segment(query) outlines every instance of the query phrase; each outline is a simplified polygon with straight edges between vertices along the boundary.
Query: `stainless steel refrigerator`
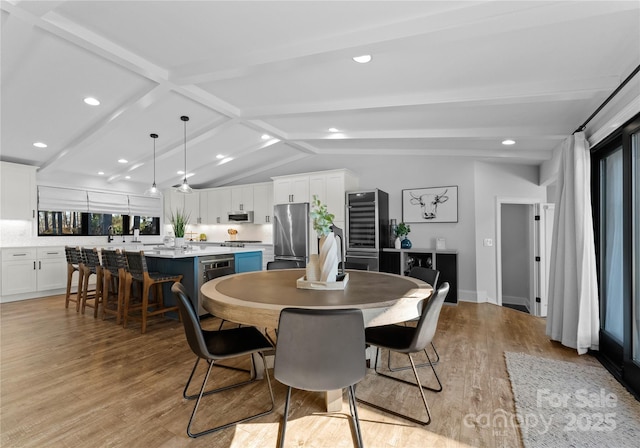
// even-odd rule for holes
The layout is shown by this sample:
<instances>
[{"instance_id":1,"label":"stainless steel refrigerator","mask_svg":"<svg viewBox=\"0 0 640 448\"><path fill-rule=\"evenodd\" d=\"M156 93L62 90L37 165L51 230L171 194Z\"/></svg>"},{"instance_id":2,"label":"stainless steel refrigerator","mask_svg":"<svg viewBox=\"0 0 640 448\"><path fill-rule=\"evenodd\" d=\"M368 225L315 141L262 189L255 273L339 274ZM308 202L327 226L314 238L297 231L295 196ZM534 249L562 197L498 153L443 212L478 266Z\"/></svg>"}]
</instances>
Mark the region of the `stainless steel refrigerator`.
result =
<instances>
[{"instance_id":1,"label":"stainless steel refrigerator","mask_svg":"<svg viewBox=\"0 0 640 448\"><path fill-rule=\"evenodd\" d=\"M273 241L274 239L274 260L293 260L297 261L300 267L305 267L308 260L309 252L309 203L291 203L289 204L278 204L274 206Z\"/></svg>"},{"instance_id":2,"label":"stainless steel refrigerator","mask_svg":"<svg viewBox=\"0 0 640 448\"><path fill-rule=\"evenodd\" d=\"M388 194L382 190L374 189L374 190L350 192L346 193L347 210L346 231L346 263L353 268L364 269L375 271L379 271L380 263L380 255L388 236L389 215Z\"/></svg>"}]
</instances>

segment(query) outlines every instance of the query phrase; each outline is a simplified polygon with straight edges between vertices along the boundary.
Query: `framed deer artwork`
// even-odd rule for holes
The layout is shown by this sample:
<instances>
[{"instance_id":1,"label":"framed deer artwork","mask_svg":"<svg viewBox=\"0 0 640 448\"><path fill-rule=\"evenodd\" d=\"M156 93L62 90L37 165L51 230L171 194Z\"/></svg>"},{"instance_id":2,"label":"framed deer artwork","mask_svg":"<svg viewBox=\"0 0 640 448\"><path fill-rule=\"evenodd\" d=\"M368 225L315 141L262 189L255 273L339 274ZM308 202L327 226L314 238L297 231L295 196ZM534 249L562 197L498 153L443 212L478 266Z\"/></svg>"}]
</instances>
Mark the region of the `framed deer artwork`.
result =
<instances>
[{"instance_id":1,"label":"framed deer artwork","mask_svg":"<svg viewBox=\"0 0 640 448\"><path fill-rule=\"evenodd\" d=\"M403 222L408 223L437 223L458 222L458 186L444 186L442 187L436 187L402 190L402 212Z\"/></svg>"}]
</instances>

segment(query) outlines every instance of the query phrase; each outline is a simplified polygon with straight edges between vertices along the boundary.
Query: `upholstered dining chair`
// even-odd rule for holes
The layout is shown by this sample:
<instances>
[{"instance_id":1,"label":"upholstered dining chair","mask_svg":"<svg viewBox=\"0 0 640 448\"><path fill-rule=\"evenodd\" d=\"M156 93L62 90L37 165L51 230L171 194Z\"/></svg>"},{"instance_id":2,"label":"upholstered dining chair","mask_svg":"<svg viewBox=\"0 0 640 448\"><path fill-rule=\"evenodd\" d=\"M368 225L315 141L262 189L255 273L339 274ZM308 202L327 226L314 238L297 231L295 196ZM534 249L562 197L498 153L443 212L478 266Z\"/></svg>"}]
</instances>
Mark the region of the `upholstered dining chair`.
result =
<instances>
[{"instance_id":1,"label":"upholstered dining chair","mask_svg":"<svg viewBox=\"0 0 640 448\"><path fill-rule=\"evenodd\" d=\"M408 274L409 277L415 278L423 281L431 285L435 292L437 286L440 272L434 269L418 266L412 268ZM407 365L393 368L391 365L391 355L390 351L387 360L388 369L393 372L395 372L410 369L411 365ZM436 358L431 362L437 365L440 361L440 356L436 349L436 348L432 340L431 345ZM417 368L425 367L427 363L416 364ZM427 349L425 348L425 354Z\"/></svg>"},{"instance_id":2,"label":"upholstered dining chair","mask_svg":"<svg viewBox=\"0 0 640 448\"><path fill-rule=\"evenodd\" d=\"M291 260L275 260L267 262L267 270L291 269L301 268L300 267L297 261Z\"/></svg>"},{"instance_id":3,"label":"upholstered dining chair","mask_svg":"<svg viewBox=\"0 0 640 448\"><path fill-rule=\"evenodd\" d=\"M355 399L354 385L366 376L364 324L362 312L356 309L312 309L285 308L280 313L274 370L274 377L280 382L288 386L279 442L279 447L283 447L285 438L292 388L313 391L324 391L348 388L349 404L356 435L357 446L362 447L362 439Z\"/></svg>"},{"instance_id":4,"label":"upholstered dining chair","mask_svg":"<svg viewBox=\"0 0 640 448\"><path fill-rule=\"evenodd\" d=\"M183 391L183 398L188 399L197 399L187 426L187 433L189 437L194 438L221 430L271 413L274 407L274 398L266 363L263 352L274 347L264 335L254 327L247 326L236 328L213 331L203 330L195 309L183 285L179 283L174 283L171 289L176 299L183 324L187 341L191 349L197 357L195 364ZM209 395L219 392L251 383L256 380L255 368L253 356L251 356L252 365L251 376L248 380L204 392L213 366L218 361L255 353L259 354L262 358L266 381L271 399L271 408L232 422L220 425L198 432L192 432L191 428L203 396ZM205 360L209 365L198 394L188 395L187 392L199 362L201 358Z\"/></svg>"},{"instance_id":5,"label":"upholstered dining chair","mask_svg":"<svg viewBox=\"0 0 640 448\"><path fill-rule=\"evenodd\" d=\"M357 398L358 401L375 408L419 424L428 425L432 420L430 410L423 389L438 392L442 391L442 385L432 362L427 352L428 363L425 364L430 366L438 384L438 388L433 388L422 385L411 354L423 351L432 340L435 334L440 313L444 301L449 291L449 284L445 281L432 297L422 301L423 310L416 327L396 325L389 325L366 328L365 335L367 344L378 348L374 365L375 373L390 379L411 385L416 386L422 399L427 415L427 420L420 420L363 399ZM416 384L384 373L377 369L379 348L401 353L407 355L416 380Z\"/></svg>"}]
</instances>

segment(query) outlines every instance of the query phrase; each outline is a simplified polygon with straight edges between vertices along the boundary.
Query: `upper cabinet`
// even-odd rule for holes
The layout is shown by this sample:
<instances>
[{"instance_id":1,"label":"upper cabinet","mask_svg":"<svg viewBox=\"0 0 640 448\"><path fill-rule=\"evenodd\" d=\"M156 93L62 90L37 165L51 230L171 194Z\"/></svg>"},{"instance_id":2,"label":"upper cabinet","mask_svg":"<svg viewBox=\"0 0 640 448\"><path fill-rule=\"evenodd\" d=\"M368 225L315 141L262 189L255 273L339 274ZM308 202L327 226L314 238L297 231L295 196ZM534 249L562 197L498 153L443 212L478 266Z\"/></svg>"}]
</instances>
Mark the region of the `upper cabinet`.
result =
<instances>
[{"instance_id":1,"label":"upper cabinet","mask_svg":"<svg viewBox=\"0 0 640 448\"><path fill-rule=\"evenodd\" d=\"M329 212L335 215L334 224L341 229L345 229L345 195L347 191L357 190L359 186L359 178L349 170L342 169L302 174L298 175L274 177L274 204L285 204L291 202L312 202L314 195L318 197L320 201L326 205ZM317 236L310 221L309 234L310 241L309 246L312 253L317 253Z\"/></svg>"},{"instance_id":2,"label":"upper cabinet","mask_svg":"<svg viewBox=\"0 0 640 448\"><path fill-rule=\"evenodd\" d=\"M254 184L253 189L253 200L254 222L256 224L269 224L272 222L273 208L273 184L269 181L268 183L258 184Z\"/></svg>"},{"instance_id":3,"label":"upper cabinet","mask_svg":"<svg viewBox=\"0 0 640 448\"><path fill-rule=\"evenodd\" d=\"M231 187L231 208L227 212L254 211L254 189L253 185L242 185L244 186Z\"/></svg>"},{"instance_id":4,"label":"upper cabinet","mask_svg":"<svg viewBox=\"0 0 640 448\"><path fill-rule=\"evenodd\" d=\"M195 190L190 194L181 193L172 188L164 191L164 204L165 222L170 222L171 214L178 210L183 210L189 215L191 224L198 224L202 223L202 216L200 208L200 191Z\"/></svg>"},{"instance_id":5,"label":"upper cabinet","mask_svg":"<svg viewBox=\"0 0 640 448\"><path fill-rule=\"evenodd\" d=\"M309 175L296 175L292 176L273 177L274 199L274 204L280 204L305 202L309 202Z\"/></svg>"},{"instance_id":6,"label":"upper cabinet","mask_svg":"<svg viewBox=\"0 0 640 448\"><path fill-rule=\"evenodd\" d=\"M227 215L231 208L232 196L230 188L216 188L202 191L203 199L206 194L207 210L207 219L202 221L205 224L223 224L227 222Z\"/></svg>"},{"instance_id":7,"label":"upper cabinet","mask_svg":"<svg viewBox=\"0 0 640 448\"><path fill-rule=\"evenodd\" d=\"M1 200L0 213L0 219L23 220L32 220L36 218L37 201L36 178L36 167L6 162L0 162L0 196Z\"/></svg>"}]
</instances>

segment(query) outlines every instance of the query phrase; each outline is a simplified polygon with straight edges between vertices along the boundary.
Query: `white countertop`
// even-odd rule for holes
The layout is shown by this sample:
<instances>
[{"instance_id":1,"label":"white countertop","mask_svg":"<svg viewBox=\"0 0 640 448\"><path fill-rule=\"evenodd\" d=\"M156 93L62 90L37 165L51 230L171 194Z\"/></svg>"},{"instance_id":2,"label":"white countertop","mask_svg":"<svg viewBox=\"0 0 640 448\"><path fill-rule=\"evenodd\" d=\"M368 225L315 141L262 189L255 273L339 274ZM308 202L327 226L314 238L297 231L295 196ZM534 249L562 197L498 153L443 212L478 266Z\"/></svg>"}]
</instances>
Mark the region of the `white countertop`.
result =
<instances>
[{"instance_id":1,"label":"white countertop","mask_svg":"<svg viewBox=\"0 0 640 448\"><path fill-rule=\"evenodd\" d=\"M144 253L146 257L164 258L168 258L172 259L181 258L199 257L211 255L232 254L254 252L262 252L264 249L257 247L221 247L211 246L213 247L199 248L193 248L184 250L180 250L156 248L145 248Z\"/></svg>"}]
</instances>

